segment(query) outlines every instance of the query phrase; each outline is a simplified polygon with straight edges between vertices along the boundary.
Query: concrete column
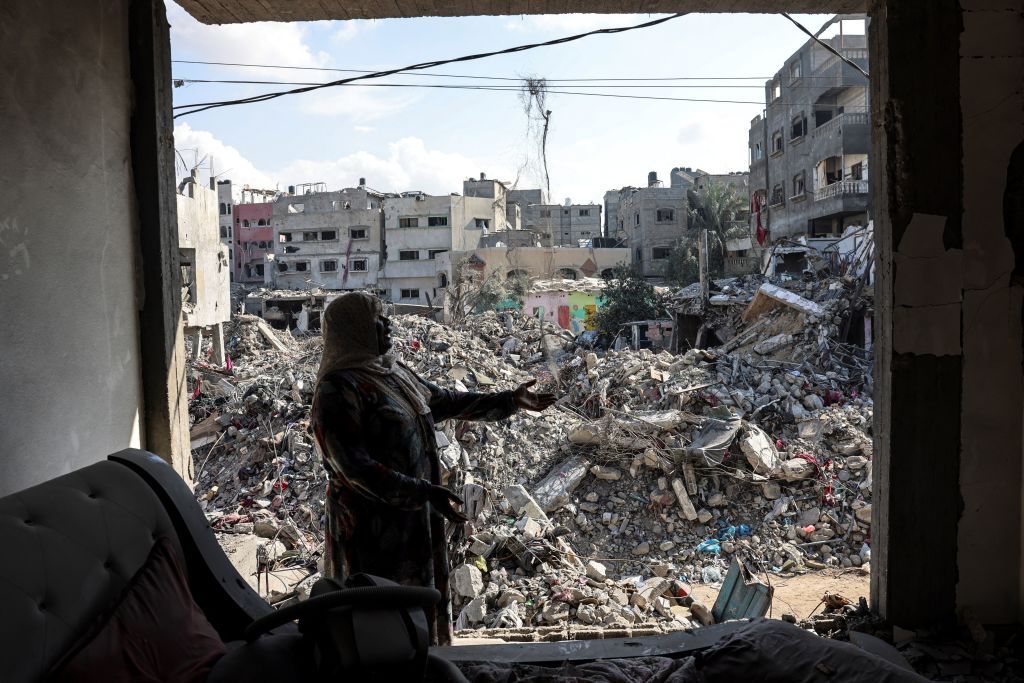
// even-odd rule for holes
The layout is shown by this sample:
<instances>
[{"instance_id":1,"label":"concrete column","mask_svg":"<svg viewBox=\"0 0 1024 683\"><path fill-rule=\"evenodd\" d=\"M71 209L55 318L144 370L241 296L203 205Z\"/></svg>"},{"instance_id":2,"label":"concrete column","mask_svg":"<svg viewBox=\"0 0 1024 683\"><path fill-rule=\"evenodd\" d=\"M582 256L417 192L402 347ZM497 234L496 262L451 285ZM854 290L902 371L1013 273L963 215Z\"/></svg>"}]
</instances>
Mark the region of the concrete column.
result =
<instances>
[{"instance_id":1,"label":"concrete column","mask_svg":"<svg viewBox=\"0 0 1024 683\"><path fill-rule=\"evenodd\" d=\"M191 338L192 344L191 356L193 360L200 360L202 357L202 343L203 339L202 334L202 328L196 328L186 329L186 334Z\"/></svg>"},{"instance_id":2,"label":"concrete column","mask_svg":"<svg viewBox=\"0 0 1024 683\"><path fill-rule=\"evenodd\" d=\"M212 329L212 347L213 345L212 363L219 367L224 366L226 362L226 358L224 342L223 323L216 323Z\"/></svg>"}]
</instances>

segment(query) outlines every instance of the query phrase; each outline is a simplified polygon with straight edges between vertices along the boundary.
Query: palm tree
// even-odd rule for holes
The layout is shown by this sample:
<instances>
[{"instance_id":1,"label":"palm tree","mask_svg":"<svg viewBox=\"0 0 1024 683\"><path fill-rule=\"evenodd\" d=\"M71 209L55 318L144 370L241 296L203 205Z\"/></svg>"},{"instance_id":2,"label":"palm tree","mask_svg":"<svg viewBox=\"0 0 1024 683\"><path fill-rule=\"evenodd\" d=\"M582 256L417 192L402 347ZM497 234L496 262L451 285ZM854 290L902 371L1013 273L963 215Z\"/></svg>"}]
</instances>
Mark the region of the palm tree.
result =
<instances>
[{"instance_id":1,"label":"palm tree","mask_svg":"<svg viewBox=\"0 0 1024 683\"><path fill-rule=\"evenodd\" d=\"M721 274L724 270L725 242L729 239L744 237L750 232L746 222L739 218L748 208L747 198L739 196L732 187L721 183L709 183L705 189L688 191L688 226L696 230L698 236L701 230L707 230L709 246L708 265L712 274Z\"/></svg>"}]
</instances>

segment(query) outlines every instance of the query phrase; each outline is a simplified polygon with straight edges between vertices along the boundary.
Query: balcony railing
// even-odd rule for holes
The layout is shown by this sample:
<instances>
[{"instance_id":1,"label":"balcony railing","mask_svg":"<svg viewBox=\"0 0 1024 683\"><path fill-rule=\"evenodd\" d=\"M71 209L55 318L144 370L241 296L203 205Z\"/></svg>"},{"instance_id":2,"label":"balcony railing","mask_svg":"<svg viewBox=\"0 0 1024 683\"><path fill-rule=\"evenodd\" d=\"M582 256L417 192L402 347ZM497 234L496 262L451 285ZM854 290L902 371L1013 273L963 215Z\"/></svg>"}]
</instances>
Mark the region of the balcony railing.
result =
<instances>
[{"instance_id":1,"label":"balcony railing","mask_svg":"<svg viewBox=\"0 0 1024 683\"><path fill-rule=\"evenodd\" d=\"M760 271L760 259L757 257L733 257L727 256L724 260L724 267L726 275L738 275L756 273Z\"/></svg>"},{"instance_id":2,"label":"balcony railing","mask_svg":"<svg viewBox=\"0 0 1024 683\"><path fill-rule=\"evenodd\" d=\"M866 125L868 122L868 114L865 112L853 112L849 113L844 113L834 117L829 121L813 130L812 135L817 138L830 135L834 132L840 130L842 126L849 125Z\"/></svg>"},{"instance_id":3,"label":"balcony railing","mask_svg":"<svg viewBox=\"0 0 1024 683\"><path fill-rule=\"evenodd\" d=\"M844 57L851 60L868 60L868 49L864 48L847 48L839 50L840 54ZM831 67L841 61L839 57L830 54L827 58L814 68L814 72L818 73Z\"/></svg>"},{"instance_id":4,"label":"balcony railing","mask_svg":"<svg viewBox=\"0 0 1024 683\"><path fill-rule=\"evenodd\" d=\"M867 194L869 190L868 181L864 180L843 180L815 190L815 201L819 201L845 195L860 195Z\"/></svg>"}]
</instances>

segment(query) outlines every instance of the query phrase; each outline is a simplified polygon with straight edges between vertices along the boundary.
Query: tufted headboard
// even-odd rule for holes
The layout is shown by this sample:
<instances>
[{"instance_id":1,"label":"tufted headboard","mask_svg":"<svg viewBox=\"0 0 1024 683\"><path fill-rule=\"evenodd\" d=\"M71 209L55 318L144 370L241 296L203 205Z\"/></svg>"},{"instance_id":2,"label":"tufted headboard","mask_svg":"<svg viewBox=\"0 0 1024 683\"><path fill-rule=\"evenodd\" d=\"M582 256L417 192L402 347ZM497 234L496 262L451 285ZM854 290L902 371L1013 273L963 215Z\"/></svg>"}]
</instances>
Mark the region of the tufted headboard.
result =
<instances>
[{"instance_id":1,"label":"tufted headboard","mask_svg":"<svg viewBox=\"0 0 1024 683\"><path fill-rule=\"evenodd\" d=\"M5 681L35 680L43 676L86 628L118 595L147 558L157 538L170 538L180 554L181 548L174 526L159 498L145 481L125 466L111 461L103 461L0 499L0 589L4 605L0 619L0 659L3 663Z\"/></svg>"},{"instance_id":2,"label":"tufted headboard","mask_svg":"<svg viewBox=\"0 0 1024 683\"><path fill-rule=\"evenodd\" d=\"M190 488L164 461L149 452L126 448L105 460L0 499L0 673L0 681L34 681L40 679L102 612L116 600L127 583L144 564L157 538L169 538L184 565L193 597L224 641L237 640L251 621L273 610L244 580L220 548ZM274 632L294 630L291 624Z\"/></svg>"}]
</instances>

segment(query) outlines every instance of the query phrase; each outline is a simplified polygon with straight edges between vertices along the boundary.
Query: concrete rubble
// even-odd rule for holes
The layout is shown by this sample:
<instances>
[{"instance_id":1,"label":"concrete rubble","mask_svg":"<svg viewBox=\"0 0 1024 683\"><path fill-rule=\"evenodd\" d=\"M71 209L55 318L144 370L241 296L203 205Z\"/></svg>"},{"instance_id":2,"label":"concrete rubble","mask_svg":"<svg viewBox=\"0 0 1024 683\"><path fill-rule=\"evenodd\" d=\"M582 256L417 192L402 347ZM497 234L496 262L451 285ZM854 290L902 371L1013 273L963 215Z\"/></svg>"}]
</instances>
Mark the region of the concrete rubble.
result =
<instances>
[{"instance_id":1,"label":"concrete rubble","mask_svg":"<svg viewBox=\"0 0 1024 683\"><path fill-rule=\"evenodd\" d=\"M690 585L721 582L734 555L764 573L787 574L831 567L867 567L870 561L872 422L870 352L842 341L842 314L856 296L848 282L817 282L813 291L797 281L789 296L753 277L727 285L728 302L705 314L719 345L680 353L577 348L568 333L515 312L473 314L453 328L422 317L394 316L393 335L406 363L429 380L457 390L505 390L532 378L562 398L544 414L520 413L501 423L450 423L437 425L446 485L466 499L471 522L453 536L450 554L456 626L483 635L499 629L521 640L529 633L603 630L607 633L657 633L709 624L710 606L692 602ZM198 363L193 367L192 433L205 439L195 452L197 495L215 529L223 533L254 533L283 543L283 561L315 570L322 549L325 479L309 431L309 409L321 347L320 335L273 330L269 341L257 317L239 316L224 332L233 367L229 372ZM781 334L791 338L766 352L763 342ZM759 296L763 311L747 321L742 318Z\"/></svg>"}]
</instances>

